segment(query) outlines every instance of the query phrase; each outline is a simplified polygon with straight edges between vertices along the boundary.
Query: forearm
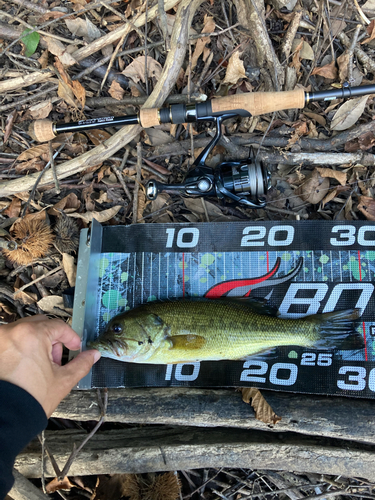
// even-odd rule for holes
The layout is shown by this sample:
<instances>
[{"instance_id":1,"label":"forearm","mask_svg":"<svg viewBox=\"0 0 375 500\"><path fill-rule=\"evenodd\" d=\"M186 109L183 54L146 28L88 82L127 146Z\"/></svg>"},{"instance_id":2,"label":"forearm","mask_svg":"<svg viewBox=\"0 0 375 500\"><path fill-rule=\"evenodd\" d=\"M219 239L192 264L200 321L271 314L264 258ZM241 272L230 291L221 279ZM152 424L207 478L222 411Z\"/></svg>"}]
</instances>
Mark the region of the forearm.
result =
<instances>
[{"instance_id":1,"label":"forearm","mask_svg":"<svg viewBox=\"0 0 375 500\"><path fill-rule=\"evenodd\" d=\"M13 485L13 481L12 470L16 456L32 439L46 427L47 423L47 417L41 405L27 392L23 389L6 381L0 380L0 500L2 500Z\"/></svg>"}]
</instances>

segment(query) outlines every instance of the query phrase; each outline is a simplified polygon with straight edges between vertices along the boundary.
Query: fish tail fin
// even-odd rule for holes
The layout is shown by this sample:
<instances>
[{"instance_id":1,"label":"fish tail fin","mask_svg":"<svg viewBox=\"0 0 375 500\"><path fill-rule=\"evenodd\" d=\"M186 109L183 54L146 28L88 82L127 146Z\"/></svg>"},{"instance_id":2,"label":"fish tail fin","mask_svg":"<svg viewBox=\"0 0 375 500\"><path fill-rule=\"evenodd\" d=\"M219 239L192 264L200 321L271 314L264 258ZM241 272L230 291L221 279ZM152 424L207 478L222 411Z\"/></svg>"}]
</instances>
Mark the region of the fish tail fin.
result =
<instances>
[{"instance_id":1,"label":"fish tail fin","mask_svg":"<svg viewBox=\"0 0 375 500\"><path fill-rule=\"evenodd\" d=\"M354 350L357 349L362 349L365 347L363 338L356 330L356 322L360 316L360 309L357 308L319 314L314 316L313 321L317 323L320 339L315 343L315 347L320 348L333 348Z\"/></svg>"}]
</instances>

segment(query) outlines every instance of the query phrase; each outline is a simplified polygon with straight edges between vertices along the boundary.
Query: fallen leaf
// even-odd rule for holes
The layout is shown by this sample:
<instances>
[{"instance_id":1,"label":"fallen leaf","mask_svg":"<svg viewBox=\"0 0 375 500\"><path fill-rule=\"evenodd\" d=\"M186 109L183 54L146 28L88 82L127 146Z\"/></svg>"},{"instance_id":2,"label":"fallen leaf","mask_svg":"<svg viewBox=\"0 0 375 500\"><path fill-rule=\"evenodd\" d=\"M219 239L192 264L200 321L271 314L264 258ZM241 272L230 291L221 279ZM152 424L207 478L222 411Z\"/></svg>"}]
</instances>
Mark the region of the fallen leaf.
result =
<instances>
[{"instance_id":1,"label":"fallen leaf","mask_svg":"<svg viewBox=\"0 0 375 500\"><path fill-rule=\"evenodd\" d=\"M66 253L63 253L62 258L62 265L70 286L73 287L75 286L77 270L77 268L74 262L74 260L75 260L73 256Z\"/></svg>"},{"instance_id":2,"label":"fallen leaf","mask_svg":"<svg viewBox=\"0 0 375 500\"><path fill-rule=\"evenodd\" d=\"M113 80L111 85L108 91L112 98L119 100L121 100L123 97L125 92L124 90L119 83L115 80Z\"/></svg>"},{"instance_id":3,"label":"fallen leaf","mask_svg":"<svg viewBox=\"0 0 375 500\"><path fill-rule=\"evenodd\" d=\"M351 212L352 210L353 200L352 195L350 195L347 200L345 205L344 212L344 216L345 220L353 220L353 217Z\"/></svg>"},{"instance_id":4,"label":"fallen leaf","mask_svg":"<svg viewBox=\"0 0 375 500\"><path fill-rule=\"evenodd\" d=\"M46 21L52 18L52 19L56 19L65 15L64 12L54 11L50 11L43 14L43 15L41 19L42 21Z\"/></svg>"},{"instance_id":5,"label":"fallen leaf","mask_svg":"<svg viewBox=\"0 0 375 500\"><path fill-rule=\"evenodd\" d=\"M81 105L82 109L84 108L86 99L86 92L84 88L80 82L78 81L72 81L72 89L75 96Z\"/></svg>"},{"instance_id":6,"label":"fallen leaf","mask_svg":"<svg viewBox=\"0 0 375 500\"><path fill-rule=\"evenodd\" d=\"M339 79L341 83L345 82L348 78L348 76L349 54L347 50L337 58L337 63L339 67Z\"/></svg>"},{"instance_id":7,"label":"fallen leaf","mask_svg":"<svg viewBox=\"0 0 375 500\"><path fill-rule=\"evenodd\" d=\"M19 162L30 160L34 158L42 156L44 154L48 154L49 150L48 144L42 144L33 147L26 150L17 157L16 161L21 161ZM57 148L67 139L62 134L53 139L52 148Z\"/></svg>"},{"instance_id":8,"label":"fallen leaf","mask_svg":"<svg viewBox=\"0 0 375 500\"><path fill-rule=\"evenodd\" d=\"M24 54L26 57L30 57L36 52L40 39L40 35L39 33L35 31L29 34L26 34L32 30L28 28L22 34L22 35L26 35L21 40L25 47L25 51Z\"/></svg>"},{"instance_id":9,"label":"fallen leaf","mask_svg":"<svg viewBox=\"0 0 375 500\"><path fill-rule=\"evenodd\" d=\"M183 198L184 203L187 209L199 216L205 216L205 211L202 202L202 198ZM221 217L223 214L220 208L206 200L205 199L205 204L207 211L208 215L213 218Z\"/></svg>"},{"instance_id":10,"label":"fallen leaf","mask_svg":"<svg viewBox=\"0 0 375 500\"><path fill-rule=\"evenodd\" d=\"M371 197L365 196L361 196L359 197L358 210L359 210L365 215L366 219L373 221L375 221L375 200Z\"/></svg>"},{"instance_id":11,"label":"fallen leaf","mask_svg":"<svg viewBox=\"0 0 375 500\"><path fill-rule=\"evenodd\" d=\"M53 295L44 297L36 303L43 312L63 317L68 317L71 315L64 311L64 304L62 296Z\"/></svg>"},{"instance_id":12,"label":"fallen leaf","mask_svg":"<svg viewBox=\"0 0 375 500\"><path fill-rule=\"evenodd\" d=\"M306 41L298 39L294 39L292 45L292 50L293 52L302 44L301 48L299 50L299 55L301 59L312 60L315 58L313 50L309 44Z\"/></svg>"},{"instance_id":13,"label":"fallen leaf","mask_svg":"<svg viewBox=\"0 0 375 500\"><path fill-rule=\"evenodd\" d=\"M91 222L95 218L98 222L102 223L106 222L112 218L118 213L122 206L117 205L108 209L104 210L100 212L95 211L83 213L78 213L66 214L70 217L79 218L83 220L87 223Z\"/></svg>"},{"instance_id":14,"label":"fallen leaf","mask_svg":"<svg viewBox=\"0 0 375 500\"><path fill-rule=\"evenodd\" d=\"M20 218L16 219L10 228L12 232L14 228L21 220L32 220L32 219L45 221L46 219L46 211L41 209L40 205L39 207L35 202L30 202L30 206L31 205L38 211L33 213L29 213L25 215L22 219ZM14 195L27 203L28 199L28 196L23 196L26 194L24 193L18 193Z\"/></svg>"},{"instance_id":15,"label":"fallen leaf","mask_svg":"<svg viewBox=\"0 0 375 500\"><path fill-rule=\"evenodd\" d=\"M210 37L202 37L197 40L196 46L193 54L191 60L191 70L193 71L197 64L198 59L203 52L205 47L210 41ZM204 19L204 26L202 30L201 34L206 33L210 33L215 31L215 23L213 18L205 14Z\"/></svg>"},{"instance_id":16,"label":"fallen leaf","mask_svg":"<svg viewBox=\"0 0 375 500\"><path fill-rule=\"evenodd\" d=\"M76 104L74 100L74 94L70 86L63 81L59 81L58 91L57 92L59 97L65 100L66 103L71 106L76 107Z\"/></svg>"},{"instance_id":17,"label":"fallen leaf","mask_svg":"<svg viewBox=\"0 0 375 500\"><path fill-rule=\"evenodd\" d=\"M369 43L371 41L375 38L375 21L374 18L366 28L367 33L370 35L369 37L362 41L361 40L361 44Z\"/></svg>"},{"instance_id":18,"label":"fallen leaf","mask_svg":"<svg viewBox=\"0 0 375 500\"><path fill-rule=\"evenodd\" d=\"M69 490L74 487L74 486L67 477L65 477L61 480L60 480L56 477L46 485L46 492L47 494L51 494L59 490Z\"/></svg>"},{"instance_id":19,"label":"fallen leaf","mask_svg":"<svg viewBox=\"0 0 375 500\"><path fill-rule=\"evenodd\" d=\"M303 200L309 203L314 204L318 203L325 197L330 186L330 182L328 178L321 177L318 171L315 168L312 173L308 175L301 186L295 190L295 194L299 196Z\"/></svg>"},{"instance_id":20,"label":"fallen leaf","mask_svg":"<svg viewBox=\"0 0 375 500\"><path fill-rule=\"evenodd\" d=\"M333 118L331 124L331 130L336 130L340 131L345 130L349 128L356 123L362 114L365 108L367 100L369 96L367 95L355 99L351 99L347 101L338 109Z\"/></svg>"},{"instance_id":21,"label":"fallen leaf","mask_svg":"<svg viewBox=\"0 0 375 500\"><path fill-rule=\"evenodd\" d=\"M65 19L66 25L70 32L75 36L80 36L84 38L86 42L91 42L101 36L100 30L87 18L85 20L81 18L74 19Z\"/></svg>"},{"instance_id":22,"label":"fallen leaf","mask_svg":"<svg viewBox=\"0 0 375 500\"><path fill-rule=\"evenodd\" d=\"M144 130L145 134L147 135L148 139L145 140L145 143L152 146L169 144L170 143L174 142L174 140L172 136L168 133L160 129L154 128L149 128Z\"/></svg>"},{"instance_id":23,"label":"fallen leaf","mask_svg":"<svg viewBox=\"0 0 375 500\"><path fill-rule=\"evenodd\" d=\"M43 144L31 148L26 150L18 156L17 160L15 161L21 161L19 162L30 160L34 158L40 157L43 154L47 153L49 150L49 145L47 144Z\"/></svg>"},{"instance_id":24,"label":"fallen leaf","mask_svg":"<svg viewBox=\"0 0 375 500\"><path fill-rule=\"evenodd\" d=\"M47 49L43 51L41 56L38 59L38 61L41 65L41 69L46 69L48 66L48 51Z\"/></svg>"},{"instance_id":25,"label":"fallen leaf","mask_svg":"<svg viewBox=\"0 0 375 500\"><path fill-rule=\"evenodd\" d=\"M333 178L337 180L342 186L346 185L347 178L347 174L345 172L341 171L334 170L329 168L323 168L317 167L316 169L319 173L322 178Z\"/></svg>"},{"instance_id":26,"label":"fallen leaf","mask_svg":"<svg viewBox=\"0 0 375 500\"><path fill-rule=\"evenodd\" d=\"M292 61L290 65L291 68L295 70L296 74L300 74L301 61L300 52L302 48L303 44L303 43L302 39L301 41L298 40L299 43L295 46L293 52L292 57Z\"/></svg>"},{"instance_id":27,"label":"fallen leaf","mask_svg":"<svg viewBox=\"0 0 375 500\"><path fill-rule=\"evenodd\" d=\"M58 271L51 275L43 279L43 284L48 288L54 288L58 286L63 280L66 280L66 276L63 270L61 268L60 271Z\"/></svg>"},{"instance_id":28,"label":"fallen leaf","mask_svg":"<svg viewBox=\"0 0 375 500\"><path fill-rule=\"evenodd\" d=\"M23 291L17 291L17 289L15 289L15 297L19 302L20 300L23 305L27 305L34 304L37 302L37 294L35 294Z\"/></svg>"},{"instance_id":29,"label":"fallen leaf","mask_svg":"<svg viewBox=\"0 0 375 500\"><path fill-rule=\"evenodd\" d=\"M66 213L71 213L79 209L81 204L76 194L71 193L60 200L52 207L48 211L48 215L59 216L62 210Z\"/></svg>"},{"instance_id":30,"label":"fallen leaf","mask_svg":"<svg viewBox=\"0 0 375 500\"><path fill-rule=\"evenodd\" d=\"M71 80L70 76L69 76L64 67L64 66L59 59L56 59L54 63L54 65L58 72L61 78L64 82L70 86Z\"/></svg>"},{"instance_id":31,"label":"fallen leaf","mask_svg":"<svg viewBox=\"0 0 375 500\"><path fill-rule=\"evenodd\" d=\"M322 201L322 208L334 198L338 194L338 190L339 189L335 188L333 190L328 193Z\"/></svg>"},{"instance_id":32,"label":"fallen leaf","mask_svg":"<svg viewBox=\"0 0 375 500\"><path fill-rule=\"evenodd\" d=\"M56 56L64 66L70 66L77 63L76 59L68 52L62 42L53 38L49 37L44 37L45 42L46 41L49 52Z\"/></svg>"},{"instance_id":33,"label":"fallen leaf","mask_svg":"<svg viewBox=\"0 0 375 500\"><path fill-rule=\"evenodd\" d=\"M375 142L375 136L373 132L372 131L368 131L358 137L358 141L360 149L363 150L367 150L374 146Z\"/></svg>"},{"instance_id":34,"label":"fallen leaf","mask_svg":"<svg viewBox=\"0 0 375 500\"><path fill-rule=\"evenodd\" d=\"M159 223L167 223L172 221L170 217L165 210L160 210L164 207L169 206L171 198L168 193L162 193L156 197L156 199L151 202L150 207L150 214L155 214L154 220Z\"/></svg>"},{"instance_id":35,"label":"fallen leaf","mask_svg":"<svg viewBox=\"0 0 375 500\"><path fill-rule=\"evenodd\" d=\"M139 88L136 86L134 84L130 78L129 83L129 85L132 97L141 97L139 96L143 95Z\"/></svg>"},{"instance_id":36,"label":"fallen leaf","mask_svg":"<svg viewBox=\"0 0 375 500\"><path fill-rule=\"evenodd\" d=\"M15 217L19 217L19 216L21 209L21 200L18 198L14 197L11 202L7 209L2 212L10 218Z\"/></svg>"},{"instance_id":37,"label":"fallen leaf","mask_svg":"<svg viewBox=\"0 0 375 500\"><path fill-rule=\"evenodd\" d=\"M255 418L266 424L276 425L278 421L282 420L282 418L276 415L276 414L271 407L267 402L261 393L259 389L255 388L241 388L242 398L245 403L249 404L253 407L255 414Z\"/></svg>"},{"instance_id":38,"label":"fallen leaf","mask_svg":"<svg viewBox=\"0 0 375 500\"><path fill-rule=\"evenodd\" d=\"M223 84L235 84L242 78L246 78L246 75L243 61L240 59L240 55L237 50L229 59L224 80L223 79Z\"/></svg>"},{"instance_id":39,"label":"fallen leaf","mask_svg":"<svg viewBox=\"0 0 375 500\"><path fill-rule=\"evenodd\" d=\"M193 223L199 222L200 220L200 218L196 215L192 213L188 213L190 214L181 214L182 216L190 222Z\"/></svg>"},{"instance_id":40,"label":"fallen leaf","mask_svg":"<svg viewBox=\"0 0 375 500\"><path fill-rule=\"evenodd\" d=\"M86 211L90 211L90 212L95 210L95 203L93 199L92 200L91 195L94 191L93 184L94 180L88 187L83 189L82 194L82 199L83 199L85 203L85 207Z\"/></svg>"},{"instance_id":41,"label":"fallen leaf","mask_svg":"<svg viewBox=\"0 0 375 500\"><path fill-rule=\"evenodd\" d=\"M47 118L51 111L52 111L53 107L52 103L49 101L43 101L31 107L30 106L29 111L31 115L34 120L44 119Z\"/></svg>"},{"instance_id":42,"label":"fallen leaf","mask_svg":"<svg viewBox=\"0 0 375 500\"><path fill-rule=\"evenodd\" d=\"M315 67L311 75L318 75L328 79L336 79L337 77L337 70L335 62L336 61L332 61L332 62L323 66L319 68Z\"/></svg>"},{"instance_id":43,"label":"fallen leaf","mask_svg":"<svg viewBox=\"0 0 375 500\"><path fill-rule=\"evenodd\" d=\"M136 83L138 83L140 79L145 84L145 56L139 56L130 64L126 67L122 74L130 78ZM151 57L147 57L147 72L148 78L154 77L157 81L160 77L162 72L162 66L156 60Z\"/></svg>"},{"instance_id":44,"label":"fallen leaf","mask_svg":"<svg viewBox=\"0 0 375 500\"><path fill-rule=\"evenodd\" d=\"M91 129L93 130L89 130L85 131L85 133L89 138L94 145L97 146L103 143L103 142L111 137L111 134L103 130L97 129Z\"/></svg>"},{"instance_id":45,"label":"fallen leaf","mask_svg":"<svg viewBox=\"0 0 375 500\"><path fill-rule=\"evenodd\" d=\"M319 123L320 125L325 126L326 124L326 119L321 115L320 114L308 111L303 111L303 114Z\"/></svg>"},{"instance_id":46,"label":"fallen leaf","mask_svg":"<svg viewBox=\"0 0 375 500\"><path fill-rule=\"evenodd\" d=\"M16 109L15 108L7 117L4 136L3 140L4 144L6 144L11 134L13 127L15 121L18 115L18 113Z\"/></svg>"},{"instance_id":47,"label":"fallen leaf","mask_svg":"<svg viewBox=\"0 0 375 500\"><path fill-rule=\"evenodd\" d=\"M309 132L308 126L306 122L302 121L300 121L293 125L294 131L291 137L288 142L287 147L288 148L289 148L298 141L299 138L304 135L307 135Z\"/></svg>"}]
</instances>

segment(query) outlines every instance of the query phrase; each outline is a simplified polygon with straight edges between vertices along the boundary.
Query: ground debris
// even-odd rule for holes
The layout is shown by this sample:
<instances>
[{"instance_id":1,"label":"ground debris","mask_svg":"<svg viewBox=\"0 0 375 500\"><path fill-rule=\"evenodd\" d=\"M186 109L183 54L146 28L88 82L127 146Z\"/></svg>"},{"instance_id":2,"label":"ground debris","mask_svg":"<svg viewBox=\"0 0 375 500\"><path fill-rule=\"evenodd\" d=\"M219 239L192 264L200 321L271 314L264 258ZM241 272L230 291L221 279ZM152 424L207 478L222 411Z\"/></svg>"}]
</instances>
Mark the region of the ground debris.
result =
<instances>
[{"instance_id":1,"label":"ground debris","mask_svg":"<svg viewBox=\"0 0 375 500\"><path fill-rule=\"evenodd\" d=\"M42 311L69 321L71 310L63 301L63 292L75 282L79 231L89 227L94 217L106 226L135 223L263 221L314 220L344 220L375 221L375 131L373 95L347 100L338 99L310 103L302 110L292 110L254 117L232 117L222 125L225 136L207 160L216 168L224 161L246 159L251 145L272 175L265 208L259 211L215 198L182 198L178 191L163 194L151 203L146 199L144 185L151 179L170 184L182 184L194 160L216 133L208 120L190 126L165 124L145 131L136 125L119 130L115 127L60 134L49 143L39 144L28 132L31 121L42 118L61 123L112 116L137 115L141 102L158 108L170 97L183 106L199 100L266 91L283 91L301 88L309 92L337 89L347 80L354 85L374 84L374 2L324 2L269 0L180 1L168 0L164 2L104 0L48 0L36 3L25 0L0 0L0 226L1 237L18 245L0 253L0 275L7 284L7 293L1 296L0 320L7 322ZM132 475L131 484L152 484L164 477L181 486L176 499L285 499L340 497L344 499L374 497L374 486L356 479L329 476L319 477L282 472L235 469L184 470L155 476ZM103 478L71 478L50 485L63 488L61 496L71 500L102 498L100 487L118 482L117 475ZM253 404L258 419L273 426L280 419L255 388L242 397Z\"/></svg>"}]
</instances>

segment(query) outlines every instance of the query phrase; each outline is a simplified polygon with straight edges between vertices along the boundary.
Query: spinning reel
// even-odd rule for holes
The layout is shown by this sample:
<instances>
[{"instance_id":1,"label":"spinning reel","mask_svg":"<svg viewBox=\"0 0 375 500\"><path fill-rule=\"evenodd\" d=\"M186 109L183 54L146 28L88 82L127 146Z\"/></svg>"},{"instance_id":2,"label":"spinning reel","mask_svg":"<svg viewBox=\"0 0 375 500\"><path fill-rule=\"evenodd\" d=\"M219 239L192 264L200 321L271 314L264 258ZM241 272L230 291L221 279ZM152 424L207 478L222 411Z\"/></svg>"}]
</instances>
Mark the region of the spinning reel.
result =
<instances>
[{"instance_id":1,"label":"spinning reel","mask_svg":"<svg viewBox=\"0 0 375 500\"><path fill-rule=\"evenodd\" d=\"M216 196L220 199L228 198L238 203L251 208L263 208L266 203L265 197L270 186L270 175L264 165L256 159L251 147L249 159L241 161L224 162L215 168L211 168L205 164L207 158L222 136L221 125L223 121L238 115L233 113L230 113L211 118L216 122L216 133L212 141L207 145L194 162L190 171L186 177L184 182L180 184L164 184L151 179L146 186L146 195L149 200L154 200L161 192L178 193L186 197L197 197Z\"/></svg>"}]
</instances>

